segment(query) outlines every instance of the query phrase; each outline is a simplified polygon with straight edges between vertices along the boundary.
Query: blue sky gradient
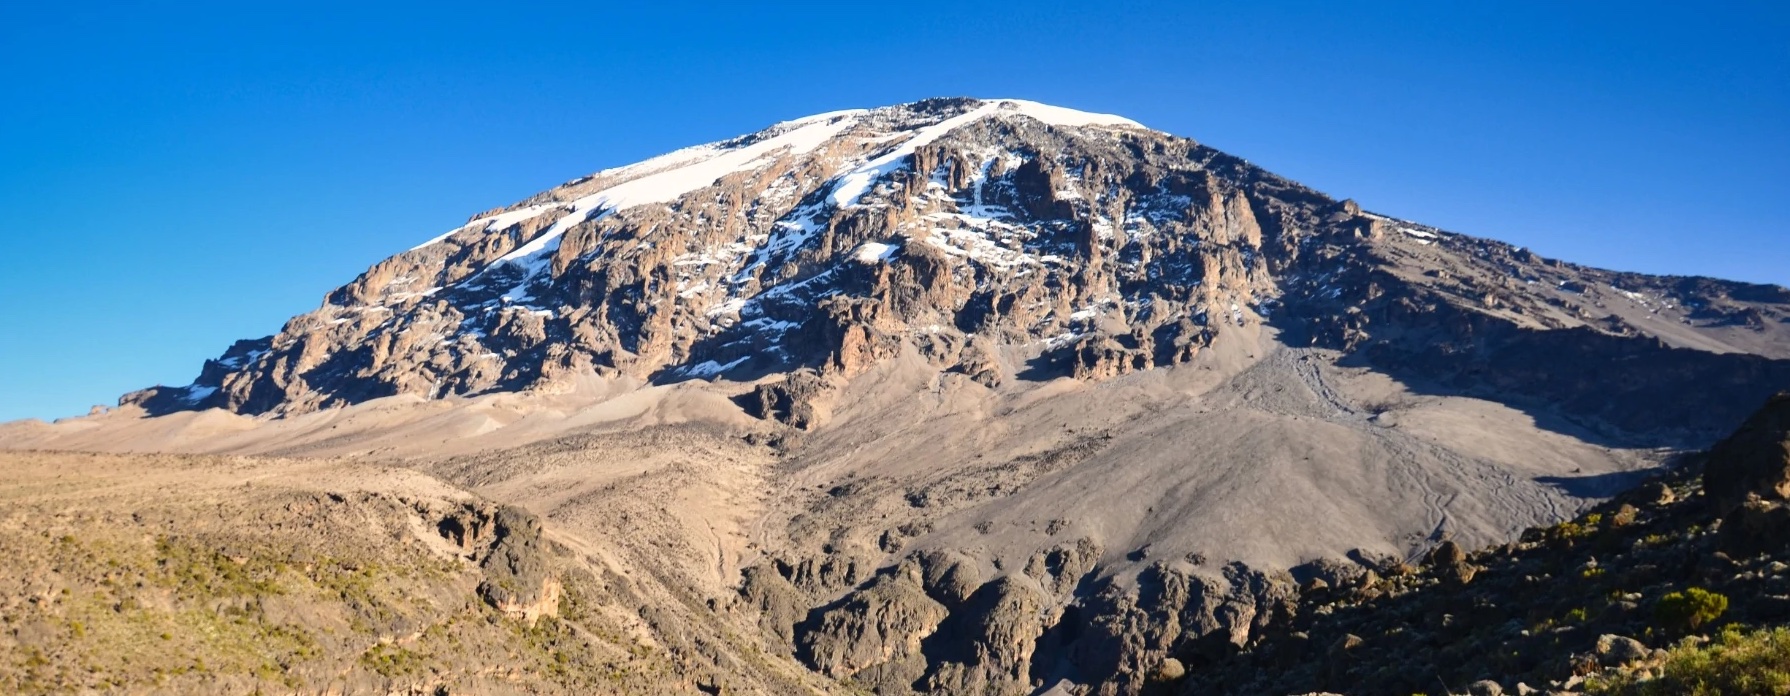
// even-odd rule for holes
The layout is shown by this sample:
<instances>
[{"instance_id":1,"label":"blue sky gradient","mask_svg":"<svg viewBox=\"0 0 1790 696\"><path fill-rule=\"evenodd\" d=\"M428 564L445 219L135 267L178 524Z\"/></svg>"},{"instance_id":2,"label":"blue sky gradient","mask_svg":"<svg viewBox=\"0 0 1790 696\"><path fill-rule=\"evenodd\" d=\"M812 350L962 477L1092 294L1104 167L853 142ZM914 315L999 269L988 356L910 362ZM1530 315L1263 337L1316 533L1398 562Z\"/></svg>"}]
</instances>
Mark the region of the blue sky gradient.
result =
<instances>
[{"instance_id":1,"label":"blue sky gradient","mask_svg":"<svg viewBox=\"0 0 1790 696\"><path fill-rule=\"evenodd\" d=\"M1023 98L1118 115L1196 139L1373 210L1530 247L1545 255L1617 269L1790 284L1790 133L1790 11L1784 3L1523 2L1473 3L1103 3L983 2L970 9L945 5L661 3L622 9L583 4L342 3L45 3L0 5L0 208L6 216L0 291L0 419L68 416L153 383L184 384L234 339L266 335L374 262L458 225L474 212L509 203L589 172L817 112L955 95Z\"/></svg>"}]
</instances>

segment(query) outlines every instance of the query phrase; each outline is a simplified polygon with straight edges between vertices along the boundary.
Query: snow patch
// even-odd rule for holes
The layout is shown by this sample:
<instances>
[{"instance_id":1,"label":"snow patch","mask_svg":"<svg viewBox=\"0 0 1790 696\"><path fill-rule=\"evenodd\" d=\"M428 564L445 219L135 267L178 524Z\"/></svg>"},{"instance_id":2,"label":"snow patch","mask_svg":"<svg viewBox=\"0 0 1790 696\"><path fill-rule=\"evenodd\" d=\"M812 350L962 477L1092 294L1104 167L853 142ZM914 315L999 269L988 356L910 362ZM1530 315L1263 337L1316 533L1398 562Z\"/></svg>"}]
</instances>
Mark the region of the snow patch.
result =
<instances>
[{"instance_id":1,"label":"snow patch","mask_svg":"<svg viewBox=\"0 0 1790 696\"><path fill-rule=\"evenodd\" d=\"M747 361L750 356L744 356L724 364L711 360L684 368L684 373L689 376L696 377L709 377L721 374Z\"/></svg>"},{"instance_id":2,"label":"snow patch","mask_svg":"<svg viewBox=\"0 0 1790 696\"><path fill-rule=\"evenodd\" d=\"M1071 331L1066 331L1046 339L1044 342L1046 349L1052 351L1060 349L1072 343L1080 338L1083 334Z\"/></svg>"},{"instance_id":3,"label":"snow patch","mask_svg":"<svg viewBox=\"0 0 1790 696\"><path fill-rule=\"evenodd\" d=\"M871 160L842 176L834 187L828 199L837 209L852 206L881 178L904 167L907 158L916 152L918 148L930 144L957 128L994 113L999 106L997 103L986 103L975 109L920 129L899 146Z\"/></svg>"},{"instance_id":4,"label":"snow patch","mask_svg":"<svg viewBox=\"0 0 1790 696\"><path fill-rule=\"evenodd\" d=\"M711 318L735 314L741 311L747 303L746 298L735 298L711 307L704 313Z\"/></svg>"},{"instance_id":5,"label":"snow patch","mask_svg":"<svg viewBox=\"0 0 1790 696\"><path fill-rule=\"evenodd\" d=\"M1646 296L1640 293L1629 291L1614 285L1610 285L1610 288L1617 293L1636 303L1645 306L1649 306L1650 304Z\"/></svg>"},{"instance_id":6,"label":"snow patch","mask_svg":"<svg viewBox=\"0 0 1790 696\"><path fill-rule=\"evenodd\" d=\"M847 117L857 117L869 113L869 109L847 109L816 114L779 123L775 127L795 127Z\"/></svg>"},{"instance_id":7,"label":"snow patch","mask_svg":"<svg viewBox=\"0 0 1790 696\"><path fill-rule=\"evenodd\" d=\"M891 259L900 248L890 244L870 242L861 246L854 255L854 259L860 263L871 265L883 263Z\"/></svg>"},{"instance_id":8,"label":"snow patch","mask_svg":"<svg viewBox=\"0 0 1790 696\"><path fill-rule=\"evenodd\" d=\"M1141 123L1116 115L1085 112L1031 101L1014 99L995 100L1002 109L1025 115L1050 125L1073 127L1098 126L1118 126L1140 128L1145 128Z\"/></svg>"},{"instance_id":9,"label":"snow patch","mask_svg":"<svg viewBox=\"0 0 1790 696\"><path fill-rule=\"evenodd\" d=\"M523 208L473 220L463 226L456 228L409 249L409 251L415 251L440 242L466 229L478 227L484 232L506 229L511 226L538 216L548 211L550 206L533 205Z\"/></svg>"},{"instance_id":10,"label":"snow patch","mask_svg":"<svg viewBox=\"0 0 1790 696\"><path fill-rule=\"evenodd\" d=\"M804 120L795 127L746 145L732 148L710 145L689 148L614 171L618 174L645 173L572 202L572 211L539 236L494 262L491 267L551 253L556 250L564 233L579 224L639 205L671 203L691 192L713 185L715 181L730 174L756 170L780 153L804 154L813 150L856 123L856 119L848 116L827 120Z\"/></svg>"}]
</instances>

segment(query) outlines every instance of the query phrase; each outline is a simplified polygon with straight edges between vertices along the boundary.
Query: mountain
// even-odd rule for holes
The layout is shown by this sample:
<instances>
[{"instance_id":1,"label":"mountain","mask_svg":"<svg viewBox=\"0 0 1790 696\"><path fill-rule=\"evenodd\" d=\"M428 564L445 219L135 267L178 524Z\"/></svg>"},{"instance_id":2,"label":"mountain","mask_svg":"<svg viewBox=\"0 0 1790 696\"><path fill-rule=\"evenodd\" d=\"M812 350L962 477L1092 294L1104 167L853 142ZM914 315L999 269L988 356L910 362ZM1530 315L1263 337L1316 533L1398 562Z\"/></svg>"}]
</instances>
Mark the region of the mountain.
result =
<instances>
[{"instance_id":1,"label":"mountain","mask_svg":"<svg viewBox=\"0 0 1790 696\"><path fill-rule=\"evenodd\" d=\"M1544 259L1520 249L1363 211L1212 149L1118 118L1013 100L936 99L895 107L817 115L578 179L511 206L478 214L463 227L379 263L268 338L238 342L185 389L158 388L125 397L156 412L217 407L245 414L294 414L401 394L430 398L544 388L577 374L622 375L651 382L752 377L809 368L847 377L911 348L930 365L988 384L1065 374L1093 380L1187 362L1225 332L1264 324L1280 331L1283 344L1333 348L1403 379L1526 405L1550 404L1581 421L1638 432L1679 431L1692 438L1718 435L1790 375L1780 361L1790 357L1790 290L1697 278L1665 278L1600 271Z\"/></svg>"},{"instance_id":2,"label":"mountain","mask_svg":"<svg viewBox=\"0 0 1790 696\"><path fill-rule=\"evenodd\" d=\"M1790 289L1598 270L1360 208L1191 141L1117 118L1016 100L933 99L906 105L819 115L591 175L498 210L374 266L270 337L237 342L187 385L126 394L119 409L79 419L0 425L0 448L250 456L245 460L148 459L144 467L209 470L205 491L230 491L234 480L278 479L301 495L358 500L395 468L490 510L509 506L536 516L555 553L522 583L538 600L549 584L584 588L551 627L601 643L609 665L705 676L664 689L750 692L1142 693L1168 658L1212 641L1243 648L1271 640L1303 601L1298 578L1348 576L1422 558L1446 540L1462 548L1501 544L1584 511L1731 431L1773 392L1790 387ZM427 546L453 529L495 523L454 517L434 494L362 514ZM430 677L358 673L372 684L427 690L489 678L444 668ZM478 586L497 547L480 544L455 556L465 586ZM584 685L530 653L531 683L576 692ZM297 461L342 468L321 484L268 474ZM446 663L498 654L443 647L417 650ZM271 534L301 522L273 507L257 514ZM406 608L428 626L468 617ZM82 471L77 458L29 466Z\"/></svg>"}]
</instances>

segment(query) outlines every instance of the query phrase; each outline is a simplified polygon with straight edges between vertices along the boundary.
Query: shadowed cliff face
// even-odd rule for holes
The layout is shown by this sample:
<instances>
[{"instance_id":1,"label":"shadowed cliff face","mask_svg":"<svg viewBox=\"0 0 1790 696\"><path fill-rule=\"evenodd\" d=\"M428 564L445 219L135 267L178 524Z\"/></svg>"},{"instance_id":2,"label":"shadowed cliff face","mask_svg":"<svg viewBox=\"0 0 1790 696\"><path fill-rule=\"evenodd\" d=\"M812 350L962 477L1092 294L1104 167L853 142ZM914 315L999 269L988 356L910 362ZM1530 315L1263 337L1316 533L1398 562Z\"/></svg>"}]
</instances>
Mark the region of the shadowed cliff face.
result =
<instances>
[{"instance_id":1,"label":"shadowed cliff face","mask_svg":"<svg viewBox=\"0 0 1790 696\"><path fill-rule=\"evenodd\" d=\"M1737 409L1790 382L1790 290L1719 281L1612 273L1539 258L1524 250L1362 211L1209 148L1120 119L1024 102L939 99L892 107L817 116L578 179L510 207L482 213L448 235L381 262L270 337L236 344L187 387L149 389L124 398L156 412L217 407L243 413L295 414L404 393L428 398L530 389L553 391L578 374L624 375L654 381L757 377L811 367L827 378L847 378L910 347L937 369L965 373L986 384L1067 375L1091 381L1186 362L1226 332L1268 321L1289 343L1340 349L1420 390L1477 395L1629 441L1677 444L1705 441L1739 422Z\"/></svg>"}]
</instances>

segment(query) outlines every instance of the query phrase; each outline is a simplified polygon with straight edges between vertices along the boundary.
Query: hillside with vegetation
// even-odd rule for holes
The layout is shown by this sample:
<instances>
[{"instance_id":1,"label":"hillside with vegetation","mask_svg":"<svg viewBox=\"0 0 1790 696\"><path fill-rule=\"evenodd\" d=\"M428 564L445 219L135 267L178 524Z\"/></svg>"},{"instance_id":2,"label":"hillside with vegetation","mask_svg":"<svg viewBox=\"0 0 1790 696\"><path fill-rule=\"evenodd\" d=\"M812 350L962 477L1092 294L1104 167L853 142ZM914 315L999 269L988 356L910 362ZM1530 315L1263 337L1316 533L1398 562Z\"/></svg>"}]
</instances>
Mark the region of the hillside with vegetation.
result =
<instances>
[{"instance_id":1,"label":"hillside with vegetation","mask_svg":"<svg viewBox=\"0 0 1790 696\"><path fill-rule=\"evenodd\" d=\"M1527 531L1518 542L1469 551L1452 542L1441 543L1416 565L1388 558L1369 570L1308 568L1298 598L1269 632L1243 647L1218 638L1190 646L1158 671L1160 692L1185 694L1334 692L1360 694L1581 692L1595 694L1790 694L1790 509L1783 500L1790 489L1790 395L1780 395L1723 442L1572 520Z\"/></svg>"}]
</instances>

